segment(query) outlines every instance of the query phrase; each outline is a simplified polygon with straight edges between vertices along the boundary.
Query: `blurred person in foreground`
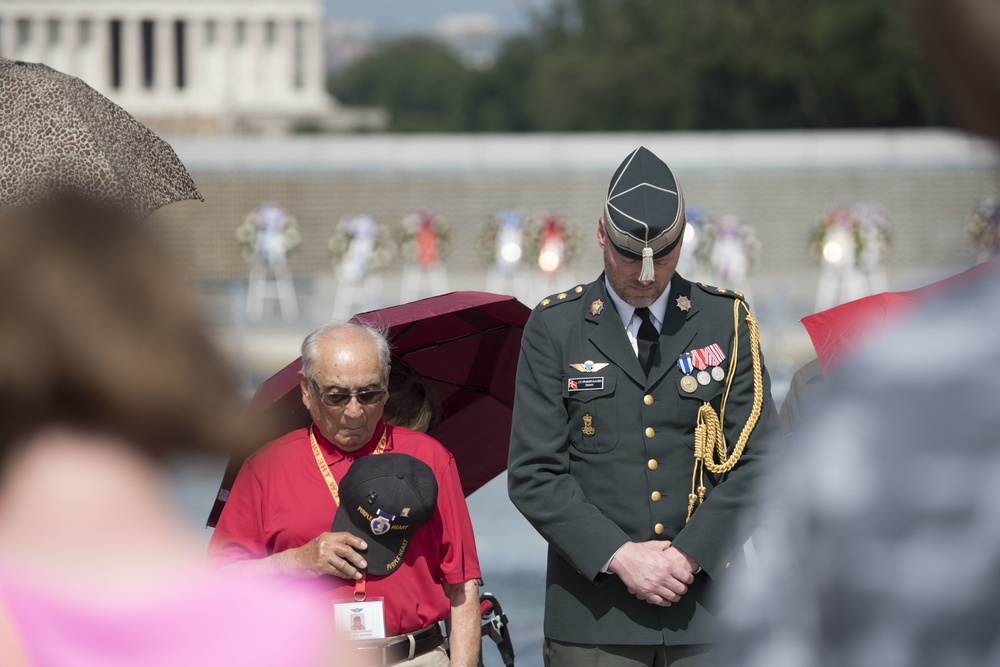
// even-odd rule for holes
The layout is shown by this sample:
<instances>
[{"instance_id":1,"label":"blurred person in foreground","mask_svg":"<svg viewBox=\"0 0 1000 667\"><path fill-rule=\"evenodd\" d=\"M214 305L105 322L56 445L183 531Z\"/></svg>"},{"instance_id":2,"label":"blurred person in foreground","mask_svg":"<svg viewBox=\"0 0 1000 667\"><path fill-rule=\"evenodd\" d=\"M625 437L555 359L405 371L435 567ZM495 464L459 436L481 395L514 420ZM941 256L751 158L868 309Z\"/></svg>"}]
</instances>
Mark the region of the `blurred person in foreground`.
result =
<instances>
[{"instance_id":1,"label":"blurred person in foreground","mask_svg":"<svg viewBox=\"0 0 1000 667\"><path fill-rule=\"evenodd\" d=\"M518 368L508 473L509 493L516 506L549 543L543 656L547 666L718 665L713 645L720 637L718 586L746 569L743 549L759 514L751 501L776 452L767 436L776 431L776 416L758 342L756 323L740 293L690 282L676 273L685 223L684 197L667 165L642 146L626 157L612 178L596 237L604 255L604 273L592 282L542 300L525 326Z\"/></svg>"},{"instance_id":2,"label":"blurred person in foreground","mask_svg":"<svg viewBox=\"0 0 1000 667\"><path fill-rule=\"evenodd\" d=\"M228 368L213 347L171 266L136 220L83 202L63 200L30 210L0 211L0 550L0 663L82 667L125 665L321 665L329 658L331 630L325 609L288 584L221 577L205 568L203 546L172 505L166 465L174 455L225 453L244 443L243 410Z\"/></svg>"},{"instance_id":3,"label":"blurred person in foreground","mask_svg":"<svg viewBox=\"0 0 1000 667\"><path fill-rule=\"evenodd\" d=\"M1000 664L1000 641L995 620L1000 611L1000 527L994 515L1000 504L1000 412L995 408L1000 391L1000 346L995 335L1000 325L1000 280L991 277L957 292L947 301L929 305L831 376L820 405L797 427L796 444L783 471L770 485L778 490L768 522L768 548L760 550L760 568L731 610L731 666L806 667L857 665L966 667Z\"/></svg>"},{"instance_id":4,"label":"blurred person in foreground","mask_svg":"<svg viewBox=\"0 0 1000 667\"><path fill-rule=\"evenodd\" d=\"M302 343L302 370L298 373L303 401L314 423L275 440L248 458L237 477L210 543L210 555L219 563L245 573L279 572L315 580L340 618L349 618L361 601L378 603L365 609L371 616L365 627L384 627L384 634L364 638L378 641L354 642L357 658L378 657L378 664L449 665L439 622L449 622L450 664L472 667L478 663L481 636L477 579L481 576L471 523L453 455L432 437L384 421L390 370L389 344L381 331L353 323L331 323L312 332ZM415 526L415 506L394 507L391 485L362 485L353 473L360 467L369 473L395 457L409 466L396 474L401 482L424 466L436 488L436 499L431 499L426 522Z\"/></svg>"},{"instance_id":5,"label":"blurred person in foreground","mask_svg":"<svg viewBox=\"0 0 1000 667\"><path fill-rule=\"evenodd\" d=\"M821 405L811 412L785 469L775 481L783 490L775 502L771 550L761 553L761 571L740 594L731 617L729 664L744 667L808 667L856 665L887 667L976 667L1000 664L1000 526L995 515L1000 504L1000 410L1000 279L988 274L922 307L831 374ZM929 58L961 123L1000 139L1000 5L990 0L911 0L903 5L912 10Z\"/></svg>"}]
</instances>

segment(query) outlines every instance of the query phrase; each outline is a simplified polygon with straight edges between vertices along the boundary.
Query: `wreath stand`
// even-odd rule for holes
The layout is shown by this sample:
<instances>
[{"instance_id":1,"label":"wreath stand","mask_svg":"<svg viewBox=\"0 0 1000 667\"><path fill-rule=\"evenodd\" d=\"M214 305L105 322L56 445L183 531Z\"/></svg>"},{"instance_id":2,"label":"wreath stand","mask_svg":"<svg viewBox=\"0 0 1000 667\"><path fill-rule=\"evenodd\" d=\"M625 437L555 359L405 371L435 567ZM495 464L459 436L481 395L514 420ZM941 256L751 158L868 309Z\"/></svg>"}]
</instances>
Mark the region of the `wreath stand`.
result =
<instances>
[{"instance_id":1,"label":"wreath stand","mask_svg":"<svg viewBox=\"0 0 1000 667\"><path fill-rule=\"evenodd\" d=\"M403 267L401 280L400 303L406 303L418 299L423 295L430 296L444 294L450 291L446 268L440 262L427 268L411 262L406 262Z\"/></svg>"},{"instance_id":2,"label":"wreath stand","mask_svg":"<svg viewBox=\"0 0 1000 667\"><path fill-rule=\"evenodd\" d=\"M382 291L382 281L377 273L369 272L359 280L346 280L338 277L331 317L333 321L345 321L349 319L356 313L379 308Z\"/></svg>"},{"instance_id":3,"label":"wreath stand","mask_svg":"<svg viewBox=\"0 0 1000 667\"><path fill-rule=\"evenodd\" d=\"M265 303L268 299L277 299L282 317L287 321L292 321L298 319L298 306L291 271L284 265L276 266L259 262L251 267L248 284L247 313L254 320L259 320L263 318Z\"/></svg>"},{"instance_id":4,"label":"wreath stand","mask_svg":"<svg viewBox=\"0 0 1000 667\"><path fill-rule=\"evenodd\" d=\"M264 316L265 304L268 299L276 299L282 316L287 322L297 319L299 313L292 275L287 262L287 253L297 245L300 238L297 228L297 221L282 207L272 202L266 202L251 211L237 230L237 237L244 245L244 256L250 263L246 308L250 319L259 320Z\"/></svg>"}]
</instances>

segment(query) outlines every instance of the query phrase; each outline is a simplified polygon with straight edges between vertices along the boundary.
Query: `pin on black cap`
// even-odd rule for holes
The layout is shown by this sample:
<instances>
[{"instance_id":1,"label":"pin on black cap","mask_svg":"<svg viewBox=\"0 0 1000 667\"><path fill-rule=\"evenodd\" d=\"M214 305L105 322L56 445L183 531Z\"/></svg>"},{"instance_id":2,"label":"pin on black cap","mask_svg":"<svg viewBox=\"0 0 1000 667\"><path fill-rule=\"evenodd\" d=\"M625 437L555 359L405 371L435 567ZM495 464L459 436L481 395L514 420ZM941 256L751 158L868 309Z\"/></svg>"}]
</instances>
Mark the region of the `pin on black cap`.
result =
<instances>
[{"instance_id":1,"label":"pin on black cap","mask_svg":"<svg viewBox=\"0 0 1000 667\"><path fill-rule=\"evenodd\" d=\"M607 236L617 250L625 256L644 260L639 280L652 280L654 276L652 258L665 256L676 247L682 237L685 221L685 215L683 194L672 173L665 163L645 147L639 146L621 163L611 180L605 205L604 223Z\"/></svg>"},{"instance_id":2,"label":"pin on black cap","mask_svg":"<svg viewBox=\"0 0 1000 667\"><path fill-rule=\"evenodd\" d=\"M437 504L438 486L432 470L428 465L407 454L387 453L361 457L352 464L339 484L341 504L336 513L332 526L332 532L348 532L364 540L369 547L364 553L369 575L388 575L398 568L417 528L425 523L433 516Z\"/></svg>"}]
</instances>

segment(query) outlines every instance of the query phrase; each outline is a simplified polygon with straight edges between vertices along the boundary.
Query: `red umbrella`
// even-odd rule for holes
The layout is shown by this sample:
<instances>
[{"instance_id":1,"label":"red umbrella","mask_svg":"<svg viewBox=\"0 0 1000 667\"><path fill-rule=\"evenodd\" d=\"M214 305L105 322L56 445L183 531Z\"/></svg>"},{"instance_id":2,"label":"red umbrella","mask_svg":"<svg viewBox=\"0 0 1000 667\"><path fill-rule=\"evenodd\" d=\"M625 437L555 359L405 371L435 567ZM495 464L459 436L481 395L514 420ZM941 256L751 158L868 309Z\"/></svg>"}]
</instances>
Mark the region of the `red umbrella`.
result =
<instances>
[{"instance_id":1,"label":"red umbrella","mask_svg":"<svg viewBox=\"0 0 1000 667\"><path fill-rule=\"evenodd\" d=\"M401 305L354 315L351 321L374 325L387 331L394 361L403 361L419 374L436 396L442 408L442 419L428 432L453 453L466 497L506 469L517 363L522 332L531 310L513 297L480 292L454 292ZM297 374L301 366L301 356L261 384L251 402L250 413L264 415L277 425L276 430L268 434L268 440L309 424L312 420L302 403ZM245 456L232 456L207 524L214 527Z\"/></svg>"},{"instance_id":2,"label":"red umbrella","mask_svg":"<svg viewBox=\"0 0 1000 667\"><path fill-rule=\"evenodd\" d=\"M964 283L996 270L996 266L990 261L945 279L913 290L900 292L885 292L855 300L805 317L800 320L811 338L824 374L828 373L867 340L884 329L886 325L918 304L947 293Z\"/></svg>"}]
</instances>

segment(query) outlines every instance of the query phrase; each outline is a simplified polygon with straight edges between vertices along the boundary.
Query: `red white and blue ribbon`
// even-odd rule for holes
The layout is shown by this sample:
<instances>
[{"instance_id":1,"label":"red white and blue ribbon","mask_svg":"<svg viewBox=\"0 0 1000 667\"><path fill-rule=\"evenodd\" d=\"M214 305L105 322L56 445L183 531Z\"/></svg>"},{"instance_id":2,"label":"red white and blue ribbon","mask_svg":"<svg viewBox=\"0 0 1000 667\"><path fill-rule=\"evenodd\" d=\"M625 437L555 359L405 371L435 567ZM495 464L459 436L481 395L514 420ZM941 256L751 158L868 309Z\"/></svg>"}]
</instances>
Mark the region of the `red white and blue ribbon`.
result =
<instances>
[{"instance_id":1,"label":"red white and blue ribbon","mask_svg":"<svg viewBox=\"0 0 1000 667\"><path fill-rule=\"evenodd\" d=\"M677 365L684 374L687 375L691 373L694 367L693 357L692 352L685 352L678 358Z\"/></svg>"}]
</instances>

